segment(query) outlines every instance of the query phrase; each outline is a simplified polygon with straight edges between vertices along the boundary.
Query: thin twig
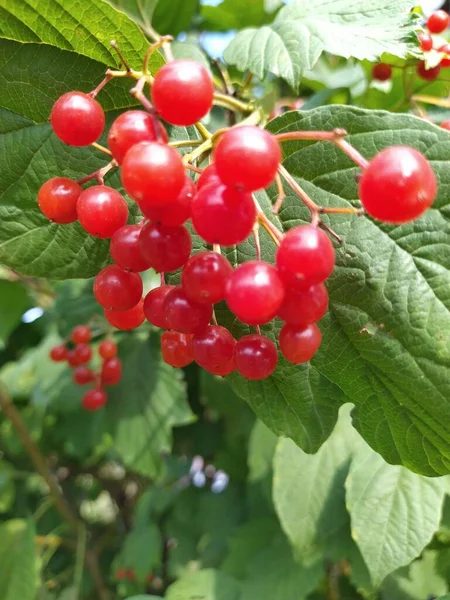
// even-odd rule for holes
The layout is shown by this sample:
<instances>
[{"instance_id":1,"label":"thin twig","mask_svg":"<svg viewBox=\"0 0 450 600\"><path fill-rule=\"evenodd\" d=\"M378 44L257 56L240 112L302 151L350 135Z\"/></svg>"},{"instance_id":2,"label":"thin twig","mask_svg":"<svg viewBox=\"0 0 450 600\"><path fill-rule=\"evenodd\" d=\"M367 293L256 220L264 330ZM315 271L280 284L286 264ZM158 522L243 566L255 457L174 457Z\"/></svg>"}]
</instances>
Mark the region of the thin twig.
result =
<instances>
[{"instance_id":1,"label":"thin twig","mask_svg":"<svg viewBox=\"0 0 450 600\"><path fill-rule=\"evenodd\" d=\"M275 203L273 206L272 210L273 214L277 215L281 207L286 196L281 178L279 173L278 172L275 178L275 181L277 189L277 198Z\"/></svg>"},{"instance_id":2,"label":"thin twig","mask_svg":"<svg viewBox=\"0 0 450 600\"><path fill-rule=\"evenodd\" d=\"M261 261L261 248L259 236L259 225L258 221L256 221L252 231L255 243L256 257L258 261Z\"/></svg>"},{"instance_id":3,"label":"thin twig","mask_svg":"<svg viewBox=\"0 0 450 600\"><path fill-rule=\"evenodd\" d=\"M112 40L110 43L111 46L115 51L118 55L120 60L121 60L123 66L128 73L132 73L132 70L122 53L117 42L118 41Z\"/></svg>"}]
</instances>

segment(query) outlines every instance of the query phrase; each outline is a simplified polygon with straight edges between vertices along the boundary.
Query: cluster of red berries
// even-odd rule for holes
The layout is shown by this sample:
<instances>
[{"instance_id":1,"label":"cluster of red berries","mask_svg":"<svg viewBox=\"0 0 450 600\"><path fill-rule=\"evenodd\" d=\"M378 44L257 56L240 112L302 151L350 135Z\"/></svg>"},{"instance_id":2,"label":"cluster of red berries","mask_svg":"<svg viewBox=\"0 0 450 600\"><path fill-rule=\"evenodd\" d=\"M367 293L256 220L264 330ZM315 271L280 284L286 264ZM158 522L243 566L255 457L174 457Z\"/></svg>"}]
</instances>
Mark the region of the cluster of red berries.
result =
<instances>
[{"instance_id":1,"label":"cluster of red berries","mask_svg":"<svg viewBox=\"0 0 450 600\"><path fill-rule=\"evenodd\" d=\"M427 68L426 60L420 60L417 65L416 70L418 76L425 81L434 81L439 75L442 68L450 67L450 44L440 37L433 38L432 34L438 35L443 33L448 28L450 21L450 17L448 13L443 10L437 10L430 15L427 20L426 25L428 32L418 34L418 38L421 50L425 53L433 51L439 53L439 63L433 67ZM391 65L384 63L377 63L372 70L372 77L380 81L388 81L392 76L392 69Z\"/></svg>"},{"instance_id":2,"label":"cluster of red berries","mask_svg":"<svg viewBox=\"0 0 450 600\"><path fill-rule=\"evenodd\" d=\"M327 311L328 297L324 282L332 273L335 260L333 245L327 235L315 224L295 227L286 234L279 232L279 243L274 266L257 258L234 269L220 251L220 247L230 247L244 242L255 231L258 215L253 192L273 184L283 157L276 137L256 126L238 126L224 131L213 150L213 163L203 170L196 184L187 176L182 158L169 144L165 130L153 109L148 112L132 110L120 115L109 130L108 144L114 160L121 168L122 183L129 196L135 200L145 219L138 225L127 225L128 207L120 192L104 185L95 185L83 191L78 183L62 178L51 179L41 187L38 200L43 213L58 224L77 220L89 234L102 238L111 238L110 253L114 264L103 269L95 278L94 293L109 323L122 330L134 329L147 320L155 326L166 329L161 338L162 356L173 367L183 367L193 361L212 373L224 376L236 370L246 378L256 380L268 377L277 366L278 354L275 344L260 333L259 327L277 317L284 322L279 337L279 348L288 361L297 364L309 361L320 345L321 333L316 323ZM391 147L377 154L364 170L360 179L360 198L367 212L376 218L392 223L401 223L418 217L431 205L436 194L436 182L432 168L420 153L409 147ZM152 101L157 113L170 124L191 125L208 112L213 102L213 83L205 68L191 61L172 61L158 72L152 86ZM82 145L93 143L102 133L105 122L103 110L91 96L76 91L61 96L54 106L50 118L56 135L67 144ZM256 327L257 332L235 340L229 331L215 323L213 305L224 300L233 314L243 323ZM143 296L143 284L139 273L150 268L162 273L162 285ZM194 231L214 250L192 254L191 235L185 224L190 218ZM164 273L182 269L180 286L164 285Z\"/></svg>"},{"instance_id":3,"label":"cluster of red berries","mask_svg":"<svg viewBox=\"0 0 450 600\"><path fill-rule=\"evenodd\" d=\"M112 340L106 339L99 344L98 353L102 360L101 371L96 372L88 366L93 356L91 344L92 332L88 325L77 325L71 332L69 344L61 344L53 347L50 351L50 358L56 362L67 362L70 367L74 369L73 374L73 382L79 385L85 385L93 383L94 387L85 393L82 400L82 406L88 410L97 410L107 403L107 395L103 387L119 384L122 376L122 362L117 356L117 346Z\"/></svg>"}]
</instances>

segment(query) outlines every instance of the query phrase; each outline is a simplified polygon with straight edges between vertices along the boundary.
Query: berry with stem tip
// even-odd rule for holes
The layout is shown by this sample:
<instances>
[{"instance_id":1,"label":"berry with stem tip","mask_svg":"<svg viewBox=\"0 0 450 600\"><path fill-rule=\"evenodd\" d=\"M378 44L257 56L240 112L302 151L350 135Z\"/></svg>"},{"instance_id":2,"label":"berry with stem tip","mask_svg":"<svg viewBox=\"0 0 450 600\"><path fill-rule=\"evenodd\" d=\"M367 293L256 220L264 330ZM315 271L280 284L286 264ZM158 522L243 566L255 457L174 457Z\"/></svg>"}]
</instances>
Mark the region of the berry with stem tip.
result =
<instances>
[{"instance_id":1,"label":"berry with stem tip","mask_svg":"<svg viewBox=\"0 0 450 600\"><path fill-rule=\"evenodd\" d=\"M113 123L108 134L108 145L115 160L121 164L128 150L136 144L144 141L151 142L163 141L167 144L168 140L167 133L162 125L155 119L157 118L142 110L130 110L120 115Z\"/></svg>"},{"instance_id":2,"label":"berry with stem tip","mask_svg":"<svg viewBox=\"0 0 450 600\"><path fill-rule=\"evenodd\" d=\"M419 77L425 80L430 81L434 81L439 75L441 68L440 64L432 68L427 69L426 66L425 61L420 61L416 67L416 71Z\"/></svg>"},{"instance_id":3,"label":"berry with stem tip","mask_svg":"<svg viewBox=\"0 0 450 600\"><path fill-rule=\"evenodd\" d=\"M212 305L201 304L191 301L186 295L184 291L181 287L176 287L167 293L163 305L163 310L170 328L181 333L198 333L206 329L212 317Z\"/></svg>"},{"instance_id":4,"label":"berry with stem tip","mask_svg":"<svg viewBox=\"0 0 450 600\"><path fill-rule=\"evenodd\" d=\"M94 411L99 409L105 405L107 401L107 395L105 391L101 388L93 388L85 393L82 399L82 404L83 408L89 411Z\"/></svg>"},{"instance_id":5,"label":"berry with stem tip","mask_svg":"<svg viewBox=\"0 0 450 600\"><path fill-rule=\"evenodd\" d=\"M100 356L104 359L109 359L115 357L117 354L118 349L116 343L108 339L104 339L100 344L98 350Z\"/></svg>"},{"instance_id":6,"label":"berry with stem tip","mask_svg":"<svg viewBox=\"0 0 450 600\"><path fill-rule=\"evenodd\" d=\"M43 214L50 220L59 224L66 224L74 222L78 219L77 210L77 201L83 190L78 183L70 179L62 177L56 177L49 180L42 185L38 193L38 205Z\"/></svg>"},{"instance_id":7,"label":"berry with stem tip","mask_svg":"<svg viewBox=\"0 0 450 600\"><path fill-rule=\"evenodd\" d=\"M198 303L213 304L219 302L225 298L226 286L227 282L233 271L232 266L226 258L216 252L204 251L196 254L191 257L185 265L182 274L182 286L188 298Z\"/></svg>"},{"instance_id":8,"label":"berry with stem tip","mask_svg":"<svg viewBox=\"0 0 450 600\"><path fill-rule=\"evenodd\" d=\"M216 165L213 162L204 169L196 183L197 189L198 191L203 187L212 183L217 186L222 183L217 173Z\"/></svg>"},{"instance_id":9,"label":"berry with stem tip","mask_svg":"<svg viewBox=\"0 0 450 600\"><path fill-rule=\"evenodd\" d=\"M122 375L122 362L118 357L114 357L104 361L101 370L101 381L102 385L115 385L119 383L121 379Z\"/></svg>"},{"instance_id":10,"label":"berry with stem tip","mask_svg":"<svg viewBox=\"0 0 450 600\"><path fill-rule=\"evenodd\" d=\"M59 139L69 145L76 146L86 146L96 142L103 132L105 125L105 114L100 104L95 99L84 93L75 91L66 93L57 100L53 106L50 119L53 130Z\"/></svg>"},{"instance_id":11,"label":"berry with stem tip","mask_svg":"<svg viewBox=\"0 0 450 600\"><path fill-rule=\"evenodd\" d=\"M49 355L52 361L57 362L62 362L67 360L68 358L68 352L69 352L66 346L61 344L61 345L54 346L50 351Z\"/></svg>"},{"instance_id":12,"label":"berry with stem tip","mask_svg":"<svg viewBox=\"0 0 450 600\"><path fill-rule=\"evenodd\" d=\"M299 364L307 362L315 355L320 345L322 337L320 330L316 324L311 324L304 328L293 325L286 324L281 329L279 337L279 343L281 352L288 361L293 364Z\"/></svg>"},{"instance_id":13,"label":"berry with stem tip","mask_svg":"<svg viewBox=\"0 0 450 600\"><path fill-rule=\"evenodd\" d=\"M288 289L284 299L278 311L278 317L285 322L293 325L306 327L306 326L319 320L325 315L328 307L328 294L323 282L312 286L303 290Z\"/></svg>"},{"instance_id":14,"label":"berry with stem tip","mask_svg":"<svg viewBox=\"0 0 450 600\"><path fill-rule=\"evenodd\" d=\"M179 368L184 367L194 361L193 352L193 346L192 335L181 333L174 331L165 331L161 337L161 351L164 362L174 367Z\"/></svg>"},{"instance_id":15,"label":"berry with stem tip","mask_svg":"<svg viewBox=\"0 0 450 600\"><path fill-rule=\"evenodd\" d=\"M155 326L164 329L170 328L166 318L164 308L164 301L167 295L175 286L170 285L162 285L149 291L144 300L143 308L146 319Z\"/></svg>"},{"instance_id":16,"label":"berry with stem tip","mask_svg":"<svg viewBox=\"0 0 450 600\"><path fill-rule=\"evenodd\" d=\"M255 126L240 126L228 130L221 138L214 152L215 165L218 176L227 185L236 187L238 190L250 192L269 186L274 180L282 157L281 151L278 141L270 133Z\"/></svg>"},{"instance_id":17,"label":"berry with stem tip","mask_svg":"<svg viewBox=\"0 0 450 600\"><path fill-rule=\"evenodd\" d=\"M372 78L381 81L386 81L392 78L392 68L389 64L383 63L379 63L374 65L372 69Z\"/></svg>"},{"instance_id":18,"label":"berry with stem tip","mask_svg":"<svg viewBox=\"0 0 450 600\"><path fill-rule=\"evenodd\" d=\"M442 33L448 27L450 19L449 15L445 11L441 10L436 11L432 12L427 21L427 27L430 33L437 34Z\"/></svg>"},{"instance_id":19,"label":"berry with stem tip","mask_svg":"<svg viewBox=\"0 0 450 600\"><path fill-rule=\"evenodd\" d=\"M215 325L211 325L202 332L193 336L193 356L198 365L209 371L213 372L226 366L233 360L236 341L228 330L221 326Z\"/></svg>"},{"instance_id":20,"label":"berry with stem tip","mask_svg":"<svg viewBox=\"0 0 450 600\"><path fill-rule=\"evenodd\" d=\"M284 286L275 268L268 263L261 261L250 261L239 265L228 279L226 291L226 300L229 308L242 322L251 325L265 324L272 320L276 315L283 301L285 294Z\"/></svg>"},{"instance_id":21,"label":"berry with stem tip","mask_svg":"<svg viewBox=\"0 0 450 600\"><path fill-rule=\"evenodd\" d=\"M135 272L140 272L148 270L151 266L150 261L143 256L138 242L143 226L139 224L135 225L126 225L115 232L111 240L110 249L110 253L112 258L117 265L123 269Z\"/></svg>"},{"instance_id":22,"label":"berry with stem tip","mask_svg":"<svg viewBox=\"0 0 450 600\"><path fill-rule=\"evenodd\" d=\"M434 172L430 164L422 154L413 148L402 146L392 146L378 153L370 162L367 168L363 171L359 184L359 194L362 204L369 215L384 222L400 224L419 218L432 204L437 194L437 184Z\"/></svg>"},{"instance_id":23,"label":"berry with stem tip","mask_svg":"<svg viewBox=\"0 0 450 600\"><path fill-rule=\"evenodd\" d=\"M312 225L296 226L287 232L278 249L276 257L276 265L280 276L287 288L291 287L299 289L308 287L322 282L330 276L333 270L335 262L335 254L333 246L327 235L320 229Z\"/></svg>"},{"instance_id":24,"label":"berry with stem tip","mask_svg":"<svg viewBox=\"0 0 450 600\"><path fill-rule=\"evenodd\" d=\"M108 309L122 311L128 310L134 307L142 297L143 285L141 277L137 274L132 272L126 271L115 265L110 265L101 270L96 277L94 283L94 294L97 301L103 308Z\"/></svg>"},{"instance_id":25,"label":"berry with stem tip","mask_svg":"<svg viewBox=\"0 0 450 600\"><path fill-rule=\"evenodd\" d=\"M82 192L77 203L77 214L81 225L86 232L95 237L102 238L109 238L113 236L116 231L125 226L128 218L128 207L126 202L122 195L111 187L101 185L90 187Z\"/></svg>"},{"instance_id":26,"label":"berry with stem tip","mask_svg":"<svg viewBox=\"0 0 450 600\"><path fill-rule=\"evenodd\" d=\"M95 380L95 375L93 371L89 368L84 366L80 366L74 369L73 376L73 380L76 384L80 385L84 385L90 383Z\"/></svg>"},{"instance_id":27,"label":"berry with stem tip","mask_svg":"<svg viewBox=\"0 0 450 600\"><path fill-rule=\"evenodd\" d=\"M241 375L250 380L261 380L270 376L275 369L278 361L278 355L276 347L272 341L266 337L258 334L251 334L243 337L236 343L235 354L236 369Z\"/></svg>"},{"instance_id":28,"label":"berry with stem tip","mask_svg":"<svg viewBox=\"0 0 450 600\"><path fill-rule=\"evenodd\" d=\"M187 221L191 215L191 204L196 190L195 185L190 178L186 176L185 180L185 184L175 200L167 206L161 207L146 207L145 205L141 207L142 213L154 223L172 227L178 227Z\"/></svg>"},{"instance_id":29,"label":"berry with stem tip","mask_svg":"<svg viewBox=\"0 0 450 600\"><path fill-rule=\"evenodd\" d=\"M76 344L86 344L90 342L92 334L90 327L86 325L78 325L74 327L71 333L71 337L72 341Z\"/></svg>"},{"instance_id":30,"label":"berry with stem tip","mask_svg":"<svg viewBox=\"0 0 450 600\"><path fill-rule=\"evenodd\" d=\"M191 237L188 230L184 226L172 227L151 223L147 223L143 228L139 238L139 246L143 255L157 272L166 272L173 271L184 265L189 258L192 246Z\"/></svg>"},{"instance_id":31,"label":"berry with stem tip","mask_svg":"<svg viewBox=\"0 0 450 600\"><path fill-rule=\"evenodd\" d=\"M431 50L433 46L433 41L432 36L426 33L421 33L418 35L418 39L420 43L420 48L425 52L427 52Z\"/></svg>"},{"instance_id":32,"label":"berry with stem tip","mask_svg":"<svg viewBox=\"0 0 450 600\"><path fill-rule=\"evenodd\" d=\"M156 74L152 88L152 99L154 107L163 119L172 125L185 126L193 125L207 114L212 107L214 91L212 79L205 67L197 62L185 59L171 61L163 66Z\"/></svg>"},{"instance_id":33,"label":"berry with stem tip","mask_svg":"<svg viewBox=\"0 0 450 600\"><path fill-rule=\"evenodd\" d=\"M256 218L256 210L254 201L251 195L223 185L217 186L209 183L199 190L192 203L192 224L198 235L209 244L217 244L225 246L232 246L242 242L251 234Z\"/></svg>"},{"instance_id":34,"label":"berry with stem tip","mask_svg":"<svg viewBox=\"0 0 450 600\"><path fill-rule=\"evenodd\" d=\"M152 142L141 142L131 148L125 156L122 163L121 176L123 185L128 194L137 201L142 208L162 207L174 202L180 193L185 183L185 172L181 158L174 148L160 143Z\"/></svg>"},{"instance_id":35,"label":"berry with stem tip","mask_svg":"<svg viewBox=\"0 0 450 600\"><path fill-rule=\"evenodd\" d=\"M73 362L78 366L86 363L90 361L92 357L92 350L89 344L83 343L79 343L81 344L76 344L73 350Z\"/></svg>"},{"instance_id":36,"label":"berry with stem tip","mask_svg":"<svg viewBox=\"0 0 450 600\"><path fill-rule=\"evenodd\" d=\"M143 309L143 298L134 307L128 310L105 310L104 313L105 317L109 323L118 329L125 331L136 329L145 321L145 317Z\"/></svg>"}]
</instances>

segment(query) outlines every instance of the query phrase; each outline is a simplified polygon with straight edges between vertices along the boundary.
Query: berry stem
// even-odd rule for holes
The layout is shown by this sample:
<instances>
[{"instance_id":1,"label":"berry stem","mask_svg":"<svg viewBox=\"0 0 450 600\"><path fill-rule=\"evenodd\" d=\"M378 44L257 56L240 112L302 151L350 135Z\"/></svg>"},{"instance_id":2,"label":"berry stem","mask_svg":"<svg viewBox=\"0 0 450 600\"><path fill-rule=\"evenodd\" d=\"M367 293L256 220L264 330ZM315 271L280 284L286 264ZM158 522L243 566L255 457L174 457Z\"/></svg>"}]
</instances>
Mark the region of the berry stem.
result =
<instances>
[{"instance_id":1,"label":"berry stem","mask_svg":"<svg viewBox=\"0 0 450 600\"><path fill-rule=\"evenodd\" d=\"M268 218L263 211L258 201L253 194L253 197L257 212L257 221L267 232L273 240L275 244L279 246L282 239L283 239L284 235Z\"/></svg>"},{"instance_id":2,"label":"berry stem","mask_svg":"<svg viewBox=\"0 0 450 600\"><path fill-rule=\"evenodd\" d=\"M152 55L155 51L173 41L173 36L159 36L157 33L157 38L155 42L149 46L149 47L144 58L142 71L144 75L149 76L150 74L148 67L150 59ZM173 56L172 58L169 60L173 60Z\"/></svg>"},{"instance_id":3,"label":"berry stem","mask_svg":"<svg viewBox=\"0 0 450 600\"><path fill-rule=\"evenodd\" d=\"M275 180L275 182L277 190L277 198L275 204L273 205L272 212L273 214L277 215L281 207L286 196L283 185L282 180L279 173L277 173Z\"/></svg>"},{"instance_id":4,"label":"berry stem","mask_svg":"<svg viewBox=\"0 0 450 600\"><path fill-rule=\"evenodd\" d=\"M213 251L219 254L221 254L221 248L220 244L213 244Z\"/></svg>"},{"instance_id":5,"label":"berry stem","mask_svg":"<svg viewBox=\"0 0 450 600\"><path fill-rule=\"evenodd\" d=\"M187 147L191 147L198 146L203 143L204 140L183 140L181 141L169 142L169 146L171 146L175 148Z\"/></svg>"},{"instance_id":6,"label":"berry stem","mask_svg":"<svg viewBox=\"0 0 450 600\"><path fill-rule=\"evenodd\" d=\"M364 169L368 166L369 162L366 158L359 153L349 142L341 138L337 138L332 142L339 148L356 164L363 169Z\"/></svg>"},{"instance_id":7,"label":"berry stem","mask_svg":"<svg viewBox=\"0 0 450 600\"><path fill-rule=\"evenodd\" d=\"M160 272L160 285L163 286L165 285L165 276L164 272Z\"/></svg>"},{"instance_id":8,"label":"berry stem","mask_svg":"<svg viewBox=\"0 0 450 600\"><path fill-rule=\"evenodd\" d=\"M204 140L210 139L212 137L212 133L200 122L198 122L194 125Z\"/></svg>"},{"instance_id":9,"label":"berry stem","mask_svg":"<svg viewBox=\"0 0 450 600\"><path fill-rule=\"evenodd\" d=\"M146 24L145 31L148 37L154 41L155 43L161 40L162 36L149 24ZM166 61L170 62L174 60L174 58L170 44L167 40L168 36L164 36L166 39L162 45L162 49L165 55Z\"/></svg>"},{"instance_id":10,"label":"berry stem","mask_svg":"<svg viewBox=\"0 0 450 600\"><path fill-rule=\"evenodd\" d=\"M322 214L350 214L363 215L365 211L361 208L349 207L320 207L318 211Z\"/></svg>"},{"instance_id":11,"label":"berry stem","mask_svg":"<svg viewBox=\"0 0 450 600\"><path fill-rule=\"evenodd\" d=\"M118 55L120 60L128 73L132 73L132 70L128 63L124 57L119 47L119 44L114 40L113 39L110 43L111 46L115 51Z\"/></svg>"},{"instance_id":12,"label":"berry stem","mask_svg":"<svg viewBox=\"0 0 450 600\"><path fill-rule=\"evenodd\" d=\"M258 261L261 261L261 248L259 234L259 225L258 221L256 221L252 231L255 243L256 257Z\"/></svg>"},{"instance_id":13,"label":"berry stem","mask_svg":"<svg viewBox=\"0 0 450 600\"><path fill-rule=\"evenodd\" d=\"M107 84L113 77L112 75L108 70L103 80L99 83L97 87L88 94L91 98L95 98L97 95Z\"/></svg>"},{"instance_id":14,"label":"berry stem","mask_svg":"<svg viewBox=\"0 0 450 600\"><path fill-rule=\"evenodd\" d=\"M213 142L214 138L212 137L204 141L197 147L192 151L190 153L186 154L182 157L183 162L186 166L186 163L191 163L198 158L205 152L209 152L213 146Z\"/></svg>"},{"instance_id":15,"label":"berry stem","mask_svg":"<svg viewBox=\"0 0 450 600\"><path fill-rule=\"evenodd\" d=\"M112 156L112 155L111 151L107 148L101 145L96 142L95 142L91 144L91 146L100 151L110 156Z\"/></svg>"},{"instance_id":16,"label":"berry stem","mask_svg":"<svg viewBox=\"0 0 450 600\"><path fill-rule=\"evenodd\" d=\"M233 97L219 92L214 92L214 104L218 106L232 110L236 112L251 112L253 109L252 103L246 103L239 100Z\"/></svg>"},{"instance_id":17,"label":"berry stem","mask_svg":"<svg viewBox=\"0 0 450 600\"><path fill-rule=\"evenodd\" d=\"M280 165L278 169L279 174L284 178L286 182L291 188L299 197L310 211L312 215L320 213L320 208L309 196L301 187L295 180L291 174L287 171L283 165Z\"/></svg>"},{"instance_id":18,"label":"berry stem","mask_svg":"<svg viewBox=\"0 0 450 600\"><path fill-rule=\"evenodd\" d=\"M342 237L337 234L333 229L321 221L320 220L319 226L336 240L338 244L342 245L343 241Z\"/></svg>"},{"instance_id":19,"label":"berry stem","mask_svg":"<svg viewBox=\"0 0 450 600\"><path fill-rule=\"evenodd\" d=\"M165 143L165 139L161 125L156 112L151 102L147 98L143 92L144 87L148 80L147 76L143 75L137 82L135 87L130 90L130 94L139 101L151 116L152 117L155 130L157 137L157 141Z\"/></svg>"},{"instance_id":20,"label":"berry stem","mask_svg":"<svg viewBox=\"0 0 450 600\"><path fill-rule=\"evenodd\" d=\"M190 170L196 173L201 174L203 171L203 169L201 169L189 163L185 162L184 164L185 168Z\"/></svg>"},{"instance_id":21,"label":"berry stem","mask_svg":"<svg viewBox=\"0 0 450 600\"><path fill-rule=\"evenodd\" d=\"M101 186L104 182L104 176L112 169L118 167L117 161L113 160L102 168L76 181L80 185L95 178Z\"/></svg>"}]
</instances>

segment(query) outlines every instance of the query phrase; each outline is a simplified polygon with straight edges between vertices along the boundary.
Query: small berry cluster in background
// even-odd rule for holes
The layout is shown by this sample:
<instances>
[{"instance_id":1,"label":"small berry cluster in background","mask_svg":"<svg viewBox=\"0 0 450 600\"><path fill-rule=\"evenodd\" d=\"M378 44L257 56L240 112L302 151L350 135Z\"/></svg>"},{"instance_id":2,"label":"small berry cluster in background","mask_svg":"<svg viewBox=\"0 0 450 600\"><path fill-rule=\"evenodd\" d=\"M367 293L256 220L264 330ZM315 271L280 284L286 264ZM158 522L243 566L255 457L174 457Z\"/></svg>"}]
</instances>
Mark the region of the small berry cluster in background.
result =
<instances>
[{"instance_id":1,"label":"small berry cluster in background","mask_svg":"<svg viewBox=\"0 0 450 600\"><path fill-rule=\"evenodd\" d=\"M107 401L107 394L103 387L119 384L122 376L122 362L117 356L117 346L113 340L105 339L98 345L98 354L102 362L100 370L96 372L89 365L93 357L93 352L91 344L92 338L91 328L87 325L77 325L72 331L68 343L55 346L50 350L50 358L55 362L66 362L73 370L72 378L75 384L80 385L94 384L92 388L85 393L82 400L82 406L87 410L94 411L105 405Z\"/></svg>"}]
</instances>

